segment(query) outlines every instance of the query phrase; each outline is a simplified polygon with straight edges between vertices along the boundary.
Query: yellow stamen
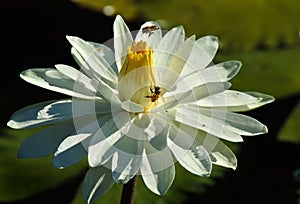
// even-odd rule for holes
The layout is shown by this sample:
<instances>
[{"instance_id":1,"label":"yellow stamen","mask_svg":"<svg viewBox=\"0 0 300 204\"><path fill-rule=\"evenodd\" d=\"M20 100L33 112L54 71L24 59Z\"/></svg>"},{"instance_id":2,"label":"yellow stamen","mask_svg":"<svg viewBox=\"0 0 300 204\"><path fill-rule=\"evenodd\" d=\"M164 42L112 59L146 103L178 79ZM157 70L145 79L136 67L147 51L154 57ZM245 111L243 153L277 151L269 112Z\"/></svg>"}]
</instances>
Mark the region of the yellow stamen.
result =
<instances>
[{"instance_id":1,"label":"yellow stamen","mask_svg":"<svg viewBox=\"0 0 300 204\"><path fill-rule=\"evenodd\" d=\"M128 47L127 51L127 55L125 61L119 74L119 83L118 87L119 93L121 100L130 100L134 102L142 105L146 111L152 108L156 105L156 99L154 102L152 99L154 87L156 86L157 80L157 76L156 69L154 65L153 47L148 47L146 41L142 41L138 42L133 42L131 46Z\"/></svg>"}]
</instances>

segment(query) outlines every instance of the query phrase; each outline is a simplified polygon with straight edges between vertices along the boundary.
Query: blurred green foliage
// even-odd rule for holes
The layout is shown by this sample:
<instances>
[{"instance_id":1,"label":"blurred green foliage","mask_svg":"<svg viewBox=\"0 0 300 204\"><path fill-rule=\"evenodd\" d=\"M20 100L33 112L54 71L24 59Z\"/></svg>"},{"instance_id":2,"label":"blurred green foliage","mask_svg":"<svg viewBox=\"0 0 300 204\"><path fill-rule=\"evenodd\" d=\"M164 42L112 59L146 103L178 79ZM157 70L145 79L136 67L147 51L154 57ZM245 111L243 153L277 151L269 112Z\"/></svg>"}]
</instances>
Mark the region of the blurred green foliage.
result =
<instances>
[{"instance_id":1,"label":"blurred green foliage","mask_svg":"<svg viewBox=\"0 0 300 204\"><path fill-rule=\"evenodd\" d=\"M300 144L300 133L299 129L300 121L300 100L298 104L294 109L294 110L290 115L290 116L283 127L281 129L278 136L280 140L293 143Z\"/></svg>"},{"instance_id":2,"label":"blurred green foliage","mask_svg":"<svg viewBox=\"0 0 300 204\"><path fill-rule=\"evenodd\" d=\"M210 1L204 0L187 0L183 1L179 0L142 0L138 1L130 0L75 0L74 2L81 6L97 11L101 12L105 11L106 6L111 6L115 9L115 14L121 14L127 21L139 19L146 20L155 20L159 21L165 30L177 25L184 25L188 36L195 34L199 37L204 35L211 34L218 36L222 39L221 48L228 50L250 50L258 47L273 48L284 46L295 46L299 41L299 33L300 23L299 19L300 7L300 1L290 0L214 0Z\"/></svg>"}]
</instances>

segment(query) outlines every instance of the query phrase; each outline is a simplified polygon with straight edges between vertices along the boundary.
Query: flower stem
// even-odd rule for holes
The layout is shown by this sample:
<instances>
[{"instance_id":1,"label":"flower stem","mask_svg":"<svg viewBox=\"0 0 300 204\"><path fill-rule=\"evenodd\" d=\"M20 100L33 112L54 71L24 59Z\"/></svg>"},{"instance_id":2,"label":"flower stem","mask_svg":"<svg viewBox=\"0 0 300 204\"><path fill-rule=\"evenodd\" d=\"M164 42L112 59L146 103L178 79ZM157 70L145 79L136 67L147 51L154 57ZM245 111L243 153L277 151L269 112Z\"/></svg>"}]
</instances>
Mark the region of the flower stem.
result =
<instances>
[{"instance_id":1,"label":"flower stem","mask_svg":"<svg viewBox=\"0 0 300 204\"><path fill-rule=\"evenodd\" d=\"M135 190L137 183L137 175L134 176L134 177L125 184L123 186L121 198L121 200L120 204L133 204L134 202L134 196Z\"/></svg>"}]
</instances>

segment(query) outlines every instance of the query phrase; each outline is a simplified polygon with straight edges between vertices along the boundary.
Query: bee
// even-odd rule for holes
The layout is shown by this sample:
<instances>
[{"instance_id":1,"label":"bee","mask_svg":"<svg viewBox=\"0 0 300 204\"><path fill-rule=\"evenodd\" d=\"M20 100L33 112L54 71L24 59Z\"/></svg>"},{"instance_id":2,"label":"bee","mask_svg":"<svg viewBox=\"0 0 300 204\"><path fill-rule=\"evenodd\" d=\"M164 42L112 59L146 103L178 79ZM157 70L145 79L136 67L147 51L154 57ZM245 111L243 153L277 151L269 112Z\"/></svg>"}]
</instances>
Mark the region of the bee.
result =
<instances>
[{"instance_id":1,"label":"bee","mask_svg":"<svg viewBox=\"0 0 300 204\"><path fill-rule=\"evenodd\" d=\"M150 25L152 26L146 26L142 28L142 34L148 34L148 38L149 37L154 33L152 32L159 29L159 27L155 25Z\"/></svg>"},{"instance_id":2,"label":"bee","mask_svg":"<svg viewBox=\"0 0 300 204\"><path fill-rule=\"evenodd\" d=\"M145 98L151 98L151 102L156 102L154 101L158 100L159 97L161 93L160 88L161 87L155 86L154 87L150 87L150 92L151 90L152 95L148 96L145 96Z\"/></svg>"}]
</instances>

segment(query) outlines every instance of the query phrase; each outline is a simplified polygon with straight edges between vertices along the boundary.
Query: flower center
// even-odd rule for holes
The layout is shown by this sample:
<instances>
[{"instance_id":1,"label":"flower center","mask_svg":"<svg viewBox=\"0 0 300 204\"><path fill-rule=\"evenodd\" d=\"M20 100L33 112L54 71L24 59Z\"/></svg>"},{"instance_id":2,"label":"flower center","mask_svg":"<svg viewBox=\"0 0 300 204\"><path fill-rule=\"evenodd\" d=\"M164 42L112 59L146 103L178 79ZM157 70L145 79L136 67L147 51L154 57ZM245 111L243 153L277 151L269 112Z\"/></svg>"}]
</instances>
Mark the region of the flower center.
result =
<instances>
[{"instance_id":1,"label":"flower center","mask_svg":"<svg viewBox=\"0 0 300 204\"><path fill-rule=\"evenodd\" d=\"M125 61L119 74L119 83L118 87L119 93L121 100L130 100L143 106L146 111L154 107L157 103L160 93L160 88L156 84L157 80L157 76L156 69L154 65L154 60L153 47L148 47L146 41L141 41L137 42L133 42L131 46L128 47L127 51L127 55Z\"/></svg>"}]
</instances>

